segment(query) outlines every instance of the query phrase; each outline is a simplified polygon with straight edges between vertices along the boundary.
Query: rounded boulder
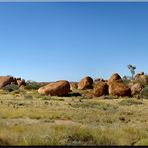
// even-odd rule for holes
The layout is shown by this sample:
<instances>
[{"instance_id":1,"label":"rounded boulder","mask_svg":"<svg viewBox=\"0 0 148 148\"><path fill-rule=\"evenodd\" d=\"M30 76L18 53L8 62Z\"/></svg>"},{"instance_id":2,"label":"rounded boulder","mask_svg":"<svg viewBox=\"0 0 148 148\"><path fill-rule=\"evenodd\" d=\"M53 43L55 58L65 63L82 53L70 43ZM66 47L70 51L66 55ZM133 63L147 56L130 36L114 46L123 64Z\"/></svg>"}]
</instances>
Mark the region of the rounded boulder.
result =
<instances>
[{"instance_id":1,"label":"rounded boulder","mask_svg":"<svg viewBox=\"0 0 148 148\"><path fill-rule=\"evenodd\" d=\"M107 95L108 93L108 86L106 82L99 81L101 82L97 83L95 87L94 86L93 94L95 97L99 97L103 95Z\"/></svg>"},{"instance_id":2,"label":"rounded boulder","mask_svg":"<svg viewBox=\"0 0 148 148\"><path fill-rule=\"evenodd\" d=\"M84 78L78 83L78 89L83 90L88 89L92 89L93 87L93 79L90 77L88 76Z\"/></svg>"},{"instance_id":3,"label":"rounded boulder","mask_svg":"<svg viewBox=\"0 0 148 148\"><path fill-rule=\"evenodd\" d=\"M70 85L68 81L62 80L60 81L52 82L49 84L38 89L38 93L43 94L47 94L53 96L62 96L67 95L70 91Z\"/></svg>"}]
</instances>

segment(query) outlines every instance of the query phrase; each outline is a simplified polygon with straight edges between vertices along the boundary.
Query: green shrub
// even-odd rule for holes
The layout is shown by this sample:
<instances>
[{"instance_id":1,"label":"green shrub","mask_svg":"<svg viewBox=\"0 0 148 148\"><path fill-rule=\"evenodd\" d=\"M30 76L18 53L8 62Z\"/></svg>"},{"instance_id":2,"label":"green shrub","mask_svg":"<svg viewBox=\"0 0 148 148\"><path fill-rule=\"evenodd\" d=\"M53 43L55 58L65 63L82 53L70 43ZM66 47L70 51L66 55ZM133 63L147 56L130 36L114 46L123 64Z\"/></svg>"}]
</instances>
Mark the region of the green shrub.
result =
<instances>
[{"instance_id":1,"label":"green shrub","mask_svg":"<svg viewBox=\"0 0 148 148\"><path fill-rule=\"evenodd\" d=\"M35 89L39 89L41 87L40 84L36 83L38 82L32 81L27 81L26 84L25 88L29 90Z\"/></svg>"},{"instance_id":2,"label":"green shrub","mask_svg":"<svg viewBox=\"0 0 148 148\"><path fill-rule=\"evenodd\" d=\"M77 108L89 108L87 109L92 108L94 108L104 110L116 110L118 107L114 105L109 104L102 102L97 102L99 103L95 102L77 102L79 103L75 103L71 104L72 107Z\"/></svg>"},{"instance_id":3,"label":"green shrub","mask_svg":"<svg viewBox=\"0 0 148 148\"><path fill-rule=\"evenodd\" d=\"M148 99L148 85L146 86L145 86L140 95L142 98Z\"/></svg>"},{"instance_id":4,"label":"green shrub","mask_svg":"<svg viewBox=\"0 0 148 148\"><path fill-rule=\"evenodd\" d=\"M3 88L4 90L10 92L15 91L19 89L19 86L14 84L11 84L6 86Z\"/></svg>"},{"instance_id":5,"label":"green shrub","mask_svg":"<svg viewBox=\"0 0 148 148\"><path fill-rule=\"evenodd\" d=\"M71 145L86 145L86 144L88 145L93 144L94 139L93 134L91 130L87 128L78 127L74 127L73 131L72 129L71 132L67 137L67 143Z\"/></svg>"},{"instance_id":6,"label":"green shrub","mask_svg":"<svg viewBox=\"0 0 148 148\"><path fill-rule=\"evenodd\" d=\"M122 79L124 84L128 85L131 79L131 77L125 76L124 75Z\"/></svg>"},{"instance_id":7,"label":"green shrub","mask_svg":"<svg viewBox=\"0 0 148 148\"><path fill-rule=\"evenodd\" d=\"M137 100L131 99L126 99L119 102L120 105L128 105L126 106L135 105L140 105L144 103L142 102Z\"/></svg>"}]
</instances>

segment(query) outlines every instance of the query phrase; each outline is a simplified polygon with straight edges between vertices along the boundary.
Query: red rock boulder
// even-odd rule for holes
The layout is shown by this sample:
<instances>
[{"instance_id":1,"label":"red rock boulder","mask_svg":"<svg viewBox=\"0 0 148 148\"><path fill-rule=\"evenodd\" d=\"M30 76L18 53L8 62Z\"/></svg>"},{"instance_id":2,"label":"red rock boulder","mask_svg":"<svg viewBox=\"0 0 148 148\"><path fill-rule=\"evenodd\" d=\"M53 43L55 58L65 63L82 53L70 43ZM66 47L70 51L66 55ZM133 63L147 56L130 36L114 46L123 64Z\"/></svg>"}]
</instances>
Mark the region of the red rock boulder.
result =
<instances>
[{"instance_id":1,"label":"red rock boulder","mask_svg":"<svg viewBox=\"0 0 148 148\"><path fill-rule=\"evenodd\" d=\"M108 80L108 84L114 82L123 82L122 78L120 76L118 73L116 73L112 74L112 75Z\"/></svg>"},{"instance_id":2,"label":"red rock boulder","mask_svg":"<svg viewBox=\"0 0 148 148\"><path fill-rule=\"evenodd\" d=\"M53 82L49 84L38 89L38 93L43 94L47 94L53 96L62 96L67 95L70 91L70 85L68 81L62 80L60 81Z\"/></svg>"},{"instance_id":3,"label":"red rock boulder","mask_svg":"<svg viewBox=\"0 0 148 148\"><path fill-rule=\"evenodd\" d=\"M88 89L92 89L93 87L93 79L90 77L88 76L84 78L78 83L78 89L83 90Z\"/></svg>"},{"instance_id":4,"label":"red rock boulder","mask_svg":"<svg viewBox=\"0 0 148 148\"><path fill-rule=\"evenodd\" d=\"M93 94L95 97L99 97L103 95L107 95L108 93L108 86L106 82L101 81L99 82L95 85L95 86L93 90Z\"/></svg>"},{"instance_id":5,"label":"red rock boulder","mask_svg":"<svg viewBox=\"0 0 148 148\"><path fill-rule=\"evenodd\" d=\"M143 85L139 83L135 83L132 87L131 85L131 91L133 96L136 95L140 95L140 93L144 87Z\"/></svg>"},{"instance_id":6,"label":"red rock boulder","mask_svg":"<svg viewBox=\"0 0 148 148\"><path fill-rule=\"evenodd\" d=\"M109 94L113 96L131 96L131 89L123 83L123 81L119 74L116 73L114 74L109 78L108 82L109 90Z\"/></svg>"},{"instance_id":7,"label":"red rock boulder","mask_svg":"<svg viewBox=\"0 0 148 148\"><path fill-rule=\"evenodd\" d=\"M131 94L131 89L123 83L117 82L113 82L109 84L109 94L114 96L118 95L116 96L129 96L130 98Z\"/></svg>"},{"instance_id":8,"label":"red rock boulder","mask_svg":"<svg viewBox=\"0 0 148 148\"><path fill-rule=\"evenodd\" d=\"M10 85L13 81L14 83L14 78L10 76L0 76L0 88L2 88L6 86L6 85Z\"/></svg>"}]
</instances>

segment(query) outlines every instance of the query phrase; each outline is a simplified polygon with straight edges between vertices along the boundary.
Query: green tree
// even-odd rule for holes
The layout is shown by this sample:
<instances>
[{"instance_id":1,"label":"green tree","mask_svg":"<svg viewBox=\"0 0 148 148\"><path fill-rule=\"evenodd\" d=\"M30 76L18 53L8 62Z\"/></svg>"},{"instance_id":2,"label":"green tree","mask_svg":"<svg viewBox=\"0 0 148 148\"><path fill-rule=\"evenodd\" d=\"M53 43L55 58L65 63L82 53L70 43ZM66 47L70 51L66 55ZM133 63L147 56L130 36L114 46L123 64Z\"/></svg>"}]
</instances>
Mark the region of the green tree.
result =
<instances>
[{"instance_id":1,"label":"green tree","mask_svg":"<svg viewBox=\"0 0 148 148\"><path fill-rule=\"evenodd\" d=\"M135 73L136 66L133 66L130 64L127 66L131 73L132 79Z\"/></svg>"}]
</instances>

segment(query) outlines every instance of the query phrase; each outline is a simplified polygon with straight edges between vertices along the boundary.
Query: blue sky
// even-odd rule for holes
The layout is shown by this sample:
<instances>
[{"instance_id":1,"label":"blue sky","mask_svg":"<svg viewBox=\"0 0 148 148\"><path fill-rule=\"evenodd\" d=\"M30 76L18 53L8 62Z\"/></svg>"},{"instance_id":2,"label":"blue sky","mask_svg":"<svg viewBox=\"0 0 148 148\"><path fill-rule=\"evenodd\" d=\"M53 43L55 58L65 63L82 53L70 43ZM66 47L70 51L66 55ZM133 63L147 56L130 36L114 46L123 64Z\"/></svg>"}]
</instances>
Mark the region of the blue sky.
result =
<instances>
[{"instance_id":1,"label":"blue sky","mask_svg":"<svg viewBox=\"0 0 148 148\"><path fill-rule=\"evenodd\" d=\"M30 3L0 3L0 71L0 75L10 75L22 77L27 80L44 81L54 81L64 79L70 81L78 81L85 76L90 76L93 78L101 77L105 79L108 79L112 73L117 72L122 76L126 75L130 76L130 72L127 67L128 63L137 67L136 72L144 71L148 74L147 62L148 64L148 3L129 3L131 2L123 3L119 2L117 3L109 2L101 3L102 2L94 3L69 3L34 3L28 2Z\"/></svg>"}]
</instances>

